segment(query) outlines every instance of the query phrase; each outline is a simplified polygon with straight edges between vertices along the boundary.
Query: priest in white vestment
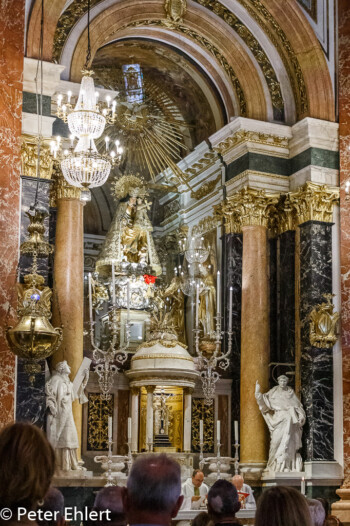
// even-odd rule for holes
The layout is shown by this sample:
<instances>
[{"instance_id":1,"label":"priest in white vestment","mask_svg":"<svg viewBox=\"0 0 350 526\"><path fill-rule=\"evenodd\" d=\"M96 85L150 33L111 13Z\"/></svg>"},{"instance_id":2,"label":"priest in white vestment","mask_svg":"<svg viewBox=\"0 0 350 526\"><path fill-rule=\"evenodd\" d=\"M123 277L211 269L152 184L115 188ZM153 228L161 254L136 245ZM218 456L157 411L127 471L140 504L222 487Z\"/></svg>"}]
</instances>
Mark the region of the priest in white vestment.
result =
<instances>
[{"instance_id":1,"label":"priest in white vestment","mask_svg":"<svg viewBox=\"0 0 350 526\"><path fill-rule=\"evenodd\" d=\"M192 476L185 481L182 486L182 494L184 497L184 501L181 509L199 509L204 503L209 490L208 486L203 482L204 478L204 475L202 471L198 469L193 471Z\"/></svg>"}]
</instances>

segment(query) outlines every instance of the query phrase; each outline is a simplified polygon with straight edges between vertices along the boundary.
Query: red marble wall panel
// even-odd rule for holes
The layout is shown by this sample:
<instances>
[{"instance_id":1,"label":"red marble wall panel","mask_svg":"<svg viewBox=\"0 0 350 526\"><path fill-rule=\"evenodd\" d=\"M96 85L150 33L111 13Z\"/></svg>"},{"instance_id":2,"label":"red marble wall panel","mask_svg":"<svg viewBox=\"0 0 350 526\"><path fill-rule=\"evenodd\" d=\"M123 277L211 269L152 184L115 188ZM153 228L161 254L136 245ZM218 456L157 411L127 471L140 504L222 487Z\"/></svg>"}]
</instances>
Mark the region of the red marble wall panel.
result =
<instances>
[{"instance_id":1,"label":"red marble wall panel","mask_svg":"<svg viewBox=\"0 0 350 526\"><path fill-rule=\"evenodd\" d=\"M5 325L8 311L10 306L15 304L14 286L16 279L16 271L18 256L19 233L20 195L20 144L22 113L22 91L24 48L24 16L25 0L1 0L0 17L0 252L1 256L0 273L0 427L12 421L14 416L15 359L8 349L5 337ZM14 322L16 318L11 310L8 322Z\"/></svg>"},{"instance_id":2,"label":"red marble wall panel","mask_svg":"<svg viewBox=\"0 0 350 526\"><path fill-rule=\"evenodd\" d=\"M344 189L346 181L350 178L350 55L350 12L348 0L339 0L339 119L340 141L340 178L341 192L340 196L341 224L341 261L342 295L341 324L343 363L343 383L344 437L344 487L350 487L350 202L346 201L346 197Z\"/></svg>"}]
</instances>

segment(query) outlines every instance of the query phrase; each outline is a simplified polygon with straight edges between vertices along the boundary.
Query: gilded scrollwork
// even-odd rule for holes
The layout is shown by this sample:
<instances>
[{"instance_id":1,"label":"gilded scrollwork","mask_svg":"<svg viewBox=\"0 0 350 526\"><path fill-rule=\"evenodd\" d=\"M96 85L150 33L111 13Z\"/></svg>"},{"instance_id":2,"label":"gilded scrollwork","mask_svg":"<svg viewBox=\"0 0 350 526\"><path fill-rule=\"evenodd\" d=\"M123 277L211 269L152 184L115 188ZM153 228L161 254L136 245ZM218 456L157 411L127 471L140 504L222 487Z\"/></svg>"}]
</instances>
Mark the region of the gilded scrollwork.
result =
<instances>
[{"instance_id":1,"label":"gilded scrollwork","mask_svg":"<svg viewBox=\"0 0 350 526\"><path fill-rule=\"evenodd\" d=\"M297 106L297 113L299 118L308 113L309 107L306 85L300 64L291 44L286 35L275 19L262 2L261 0L238 0L240 3L260 26L267 35L278 51L285 66L290 79Z\"/></svg>"},{"instance_id":2,"label":"gilded scrollwork","mask_svg":"<svg viewBox=\"0 0 350 526\"><path fill-rule=\"evenodd\" d=\"M200 452L200 438L199 434L200 420L203 420L204 424L203 429L203 452L210 453L214 451L214 405L208 406L203 398L192 398L192 452Z\"/></svg>"},{"instance_id":3,"label":"gilded scrollwork","mask_svg":"<svg viewBox=\"0 0 350 526\"><path fill-rule=\"evenodd\" d=\"M37 178L38 141L37 137L23 136L21 146L21 175ZM45 179L51 179L53 168L53 160L50 151L50 147L46 144L41 144L40 153L40 178Z\"/></svg>"},{"instance_id":4,"label":"gilded scrollwork","mask_svg":"<svg viewBox=\"0 0 350 526\"><path fill-rule=\"evenodd\" d=\"M113 416L114 398L114 394L111 395L110 399L106 400L102 399L99 393L88 393L88 409L87 432L87 450L92 451L104 451L108 450L108 417Z\"/></svg>"},{"instance_id":5,"label":"gilded scrollwork","mask_svg":"<svg viewBox=\"0 0 350 526\"><path fill-rule=\"evenodd\" d=\"M288 148L289 137L283 136L279 136L271 134L259 132L244 130L240 130L233 135L225 139L214 148L214 150L222 155L225 155L239 144L251 142L251 143L260 144L267 146L275 148Z\"/></svg>"},{"instance_id":6,"label":"gilded scrollwork","mask_svg":"<svg viewBox=\"0 0 350 526\"><path fill-rule=\"evenodd\" d=\"M318 221L332 223L333 221L333 207L335 203L339 201L339 189L330 187L326 185L319 185L311 182L307 182L303 186L299 188L297 192L289 193L290 202L295 209L298 225L302 224L308 221Z\"/></svg>"},{"instance_id":7,"label":"gilded scrollwork","mask_svg":"<svg viewBox=\"0 0 350 526\"><path fill-rule=\"evenodd\" d=\"M220 173L217 178L205 183L197 190L196 191L192 190L190 196L191 194L191 198L193 198L197 200L199 200L208 195L214 190L217 185L221 180L221 173Z\"/></svg>"},{"instance_id":8,"label":"gilded scrollwork","mask_svg":"<svg viewBox=\"0 0 350 526\"><path fill-rule=\"evenodd\" d=\"M279 110L284 110L284 103L280 85L275 72L268 57L256 38L242 22L239 18L220 2L216 0L193 0L196 2L210 10L226 22L242 39L253 54L259 65L265 78L271 97L273 107Z\"/></svg>"},{"instance_id":9,"label":"gilded scrollwork","mask_svg":"<svg viewBox=\"0 0 350 526\"><path fill-rule=\"evenodd\" d=\"M187 10L187 0L165 0L164 8L166 13L167 19L175 23L182 23Z\"/></svg>"},{"instance_id":10,"label":"gilded scrollwork","mask_svg":"<svg viewBox=\"0 0 350 526\"><path fill-rule=\"evenodd\" d=\"M191 232L192 236L196 237L207 232L209 232L217 227L219 223L218 218L215 216L208 216L201 220L197 225L193 226L192 230Z\"/></svg>"},{"instance_id":11,"label":"gilded scrollwork","mask_svg":"<svg viewBox=\"0 0 350 526\"><path fill-rule=\"evenodd\" d=\"M323 294L326 302L316 305L312 310L309 316L310 320L310 342L312 346L323 349L328 348L332 348L335 344L338 338L336 331L340 314L334 311L334 306L332 302L332 297L335 295L329 294Z\"/></svg>"}]
</instances>

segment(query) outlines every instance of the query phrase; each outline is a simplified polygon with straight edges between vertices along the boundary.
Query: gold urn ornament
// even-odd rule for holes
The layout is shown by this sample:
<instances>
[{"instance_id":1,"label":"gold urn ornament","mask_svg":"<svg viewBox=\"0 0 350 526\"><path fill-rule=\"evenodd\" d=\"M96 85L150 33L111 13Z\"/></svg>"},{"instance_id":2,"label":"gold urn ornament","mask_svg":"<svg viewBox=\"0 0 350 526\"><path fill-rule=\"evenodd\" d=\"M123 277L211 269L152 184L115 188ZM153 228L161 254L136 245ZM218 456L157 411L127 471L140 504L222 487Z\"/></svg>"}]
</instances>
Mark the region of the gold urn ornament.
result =
<instances>
[{"instance_id":1,"label":"gold urn ornament","mask_svg":"<svg viewBox=\"0 0 350 526\"><path fill-rule=\"evenodd\" d=\"M334 312L334 306L332 302L333 294L324 294L325 302L314 307L310 314L310 342L312 346L325 349L333 347L337 340L336 328L339 318L339 313Z\"/></svg>"},{"instance_id":2,"label":"gold urn ornament","mask_svg":"<svg viewBox=\"0 0 350 526\"><path fill-rule=\"evenodd\" d=\"M33 382L35 377L35 373L40 372L41 368L38 362L51 356L58 348L62 341L62 328L54 328L50 322L51 314L51 298L52 292L49 287L44 286L44 278L36 273L35 268L33 273L29 274L24 277L24 284L17 283L17 288L18 302L17 313L20 318L16 326L14 327L9 326L6 331L7 340L10 348L13 353L27 361L24 368L30 376L30 381Z\"/></svg>"}]
</instances>

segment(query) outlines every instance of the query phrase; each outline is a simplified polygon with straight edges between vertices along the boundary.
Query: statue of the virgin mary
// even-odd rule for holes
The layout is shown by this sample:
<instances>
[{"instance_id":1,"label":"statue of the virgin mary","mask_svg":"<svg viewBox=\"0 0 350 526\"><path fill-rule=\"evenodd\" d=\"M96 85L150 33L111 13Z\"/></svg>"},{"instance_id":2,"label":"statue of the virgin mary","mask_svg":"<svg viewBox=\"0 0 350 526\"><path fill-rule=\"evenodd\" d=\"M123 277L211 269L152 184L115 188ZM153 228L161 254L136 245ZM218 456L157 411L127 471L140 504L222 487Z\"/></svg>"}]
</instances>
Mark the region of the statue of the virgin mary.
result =
<instances>
[{"instance_id":1,"label":"statue of the virgin mary","mask_svg":"<svg viewBox=\"0 0 350 526\"><path fill-rule=\"evenodd\" d=\"M147 213L151 205L147 201L147 191L143 184L142 180L137 177L132 175L120 177L114 187L115 191L115 196L119 201L118 206L98 259L96 263L96 271L103 276L110 276L112 260L117 267L123 262L138 264L151 267L153 273L158 276L161 272L161 267L152 235L153 227Z\"/></svg>"}]
</instances>

